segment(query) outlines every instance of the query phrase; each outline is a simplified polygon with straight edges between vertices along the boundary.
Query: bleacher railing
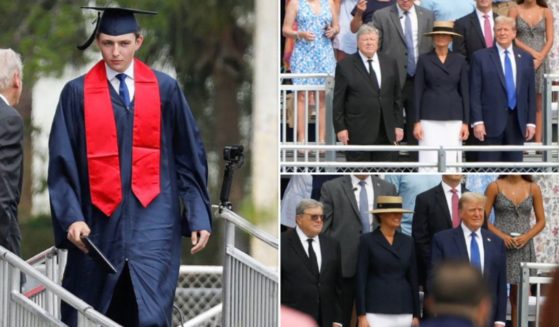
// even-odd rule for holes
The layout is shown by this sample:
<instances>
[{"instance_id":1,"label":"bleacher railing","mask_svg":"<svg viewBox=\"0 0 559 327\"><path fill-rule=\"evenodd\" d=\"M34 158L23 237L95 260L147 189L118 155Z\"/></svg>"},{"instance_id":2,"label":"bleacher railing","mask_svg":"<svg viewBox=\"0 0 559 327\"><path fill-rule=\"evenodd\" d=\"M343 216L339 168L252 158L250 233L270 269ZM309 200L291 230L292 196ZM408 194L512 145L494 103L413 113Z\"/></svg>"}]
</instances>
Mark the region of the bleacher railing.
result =
<instances>
[{"instance_id":1,"label":"bleacher railing","mask_svg":"<svg viewBox=\"0 0 559 327\"><path fill-rule=\"evenodd\" d=\"M520 264L521 274L521 281L519 287L518 302L518 327L528 327L530 321L535 321L535 326L539 326L541 305L543 302L544 297L542 296L541 287L546 284L550 284L553 279L545 274L559 268L559 264L549 263L531 263L523 262ZM530 309L530 291L531 285L535 285L536 291L535 297L534 313ZM536 271L536 273L531 273L531 271Z\"/></svg>"},{"instance_id":2,"label":"bleacher railing","mask_svg":"<svg viewBox=\"0 0 559 327\"><path fill-rule=\"evenodd\" d=\"M266 266L242 251L235 247L235 237L237 228L260 240L274 249L278 250L278 239L256 228L245 219L225 207L219 207L213 206L218 209L216 216L226 220L226 228L225 235L226 243L224 269L223 327L242 326L247 327L278 326L278 278L278 270Z\"/></svg>"},{"instance_id":3,"label":"bleacher railing","mask_svg":"<svg viewBox=\"0 0 559 327\"><path fill-rule=\"evenodd\" d=\"M66 326L59 318L59 300L63 300L78 312L78 326L88 327L93 326L115 327L119 325L95 310L89 305L69 292L13 253L0 246L0 327L31 327L54 326ZM22 274L28 281L33 280L40 284L42 288L39 293L44 293L38 296L22 291L21 280ZM57 269L53 268L51 277L55 276ZM55 258L55 253L51 252L47 255Z\"/></svg>"},{"instance_id":4,"label":"bleacher railing","mask_svg":"<svg viewBox=\"0 0 559 327\"><path fill-rule=\"evenodd\" d=\"M292 173L303 172L310 173L355 171L355 168L361 167L363 171L376 172L393 171L394 167L402 167L401 171L415 171L422 167L430 171L444 172L467 168L471 172L518 171L520 167L523 172L558 172L559 142L558 100L559 96L559 85L554 85L554 82L559 82L559 74L545 74L545 85L543 107L543 114L542 145L534 143L527 143L523 146L467 146L455 147L385 146L344 146L338 143L333 129L332 116L332 105L334 82L334 77L326 74L280 74L280 117L281 121L280 134L280 168L282 173ZM341 151L393 151L403 154L420 151L438 151L438 161L425 165L414 162L380 163L346 163ZM503 163L459 162L455 164L447 164L445 159L450 151L519 151L525 151L524 162L520 163ZM320 91L325 91L325 114L326 146L319 143L318 134L320 119L313 119L314 115L310 113L308 98L308 94L314 94L317 100ZM293 85L284 83L293 78L325 78L325 85ZM303 110L305 133L306 139L297 138L298 110ZM297 99L299 93L304 93L304 107L300 109ZM288 128L288 114L293 110L293 130ZM314 141L309 135L309 123L314 123L315 128ZM292 108L288 109L288 103Z\"/></svg>"}]
</instances>

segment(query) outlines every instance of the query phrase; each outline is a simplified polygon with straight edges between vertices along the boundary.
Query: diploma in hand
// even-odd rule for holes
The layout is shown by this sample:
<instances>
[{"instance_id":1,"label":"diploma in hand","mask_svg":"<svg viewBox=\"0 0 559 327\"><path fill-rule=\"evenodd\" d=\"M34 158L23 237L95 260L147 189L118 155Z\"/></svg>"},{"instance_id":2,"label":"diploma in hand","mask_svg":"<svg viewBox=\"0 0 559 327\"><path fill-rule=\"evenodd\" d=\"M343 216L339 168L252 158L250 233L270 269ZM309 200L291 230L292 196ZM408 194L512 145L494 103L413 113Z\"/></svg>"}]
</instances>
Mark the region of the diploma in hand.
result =
<instances>
[{"instance_id":1,"label":"diploma in hand","mask_svg":"<svg viewBox=\"0 0 559 327\"><path fill-rule=\"evenodd\" d=\"M116 273L117 271L111 263L87 236L81 236L81 240L86 246L88 250L88 255L108 273Z\"/></svg>"}]
</instances>

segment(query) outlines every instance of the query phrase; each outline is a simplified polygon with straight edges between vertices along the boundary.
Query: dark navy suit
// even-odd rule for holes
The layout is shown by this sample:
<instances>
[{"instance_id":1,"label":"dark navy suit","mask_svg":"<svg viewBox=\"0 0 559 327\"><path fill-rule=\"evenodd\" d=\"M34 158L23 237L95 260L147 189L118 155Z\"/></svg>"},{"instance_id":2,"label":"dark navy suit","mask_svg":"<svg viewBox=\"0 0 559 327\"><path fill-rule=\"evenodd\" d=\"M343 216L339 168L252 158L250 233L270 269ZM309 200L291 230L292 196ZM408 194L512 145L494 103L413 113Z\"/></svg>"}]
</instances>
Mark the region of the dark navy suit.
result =
<instances>
[{"instance_id":1,"label":"dark navy suit","mask_svg":"<svg viewBox=\"0 0 559 327\"><path fill-rule=\"evenodd\" d=\"M414 317L419 317L419 301L417 271L414 247L412 238L399 232L395 233L392 246L390 245L378 227L374 232L363 234L360 239L356 278L356 311L359 316L368 313L391 314L407 314L412 313Z\"/></svg>"},{"instance_id":2,"label":"dark navy suit","mask_svg":"<svg viewBox=\"0 0 559 327\"><path fill-rule=\"evenodd\" d=\"M503 241L494 234L489 231L482 228L481 233L483 241L484 258L483 263L483 275L488 287L492 300L492 312L490 316L491 327L493 322L498 321L506 322L506 303L507 299L506 286L506 262L505 247ZM431 262L433 267L444 261L465 261L469 262L469 258L463 231L460 226L450 230L442 231L434 235L433 241Z\"/></svg>"},{"instance_id":3,"label":"dark navy suit","mask_svg":"<svg viewBox=\"0 0 559 327\"><path fill-rule=\"evenodd\" d=\"M460 54L449 52L444 63L441 62L434 50L428 53L420 56L417 65L414 88L414 104L416 121L425 120L445 121L458 120L468 124L469 121L469 102L468 73L467 64L464 56Z\"/></svg>"},{"instance_id":4,"label":"dark navy suit","mask_svg":"<svg viewBox=\"0 0 559 327\"><path fill-rule=\"evenodd\" d=\"M455 32L463 36L461 37L454 37L452 47L454 52L458 52L465 56L468 61L470 61L474 52L480 49L486 48L485 40L479 20L477 15L477 11L474 10L473 12L456 20L454 26ZM493 20L498 16L493 12Z\"/></svg>"},{"instance_id":5,"label":"dark navy suit","mask_svg":"<svg viewBox=\"0 0 559 327\"><path fill-rule=\"evenodd\" d=\"M421 322L420 326L423 327L475 327L474 323L466 319L457 317L449 316L441 316L436 318L427 320L425 322Z\"/></svg>"},{"instance_id":6,"label":"dark navy suit","mask_svg":"<svg viewBox=\"0 0 559 327\"><path fill-rule=\"evenodd\" d=\"M535 94L535 79L532 55L514 46L513 53L516 64L516 79L515 83L517 104L514 110L509 110L505 78L497 47L488 48L479 50L473 54L470 89L471 115L471 123L484 122L486 133L485 145L523 145L527 123L535 124L536 99ZM485 151L479 154L479 161L522 161L522 151L511 152Z\"/></svg>"}]
</instances>

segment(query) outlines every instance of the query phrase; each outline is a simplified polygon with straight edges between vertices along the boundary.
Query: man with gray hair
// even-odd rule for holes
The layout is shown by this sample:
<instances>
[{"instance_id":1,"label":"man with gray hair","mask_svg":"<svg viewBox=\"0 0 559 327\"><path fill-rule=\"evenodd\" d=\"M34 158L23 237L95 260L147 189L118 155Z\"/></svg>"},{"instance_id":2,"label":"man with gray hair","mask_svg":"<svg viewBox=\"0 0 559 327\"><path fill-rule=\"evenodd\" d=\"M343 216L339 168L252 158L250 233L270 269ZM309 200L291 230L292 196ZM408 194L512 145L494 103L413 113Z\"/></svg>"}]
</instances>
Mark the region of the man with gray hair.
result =
<instances>
[{"instance_id":1,"label":"man with gray hair","mask_svg":"<svg viewBox=\"0 0 559 327\"><path fill-rule=\"evenodd\" d=\"M0 49L0 245L12 252L19 255L21 238L17 217L17 207L20 199L22 182L23 160L23 119L13 106L19 103L22 90L22 62L19 54L10 49Z\"/></svg>"},{"instance_id":2,"label":"man with gray hair","mask_svg":"<svg viewBox=\"0 0 559 327\"><path fill-rule=\"evenodd\" d=\"M432 285L432 292L426 300L426 305L428 309L436 318L431 319L421 324L421 327L444 327L448 326L461 327L481 327L486 326L489 313L491 309L491 299L481 272L465 262L446 262L438 266L435 270Z\"/></svg>"},{"instance_id":3,"label":"man with gray hair","mask_svg":"<svg viewBox=\"0 0 559 327\"><path fill-rule=\"evenodd\" d=\"M281 234L281 303L309 315L314 318L320 327L326 327L341 326L341 310L339 301L341 292L341 260L340 247L337 241L325 235L319 235L323 227L324 217L322 203L312 199L302 199L296 207L296 227Z\"/></svg>"},{"instance_id":4,"label":"man with gray hair","mask_svg":"<svg viewBox=\"0 0 559 327\"><path fill-rule=\"evenodd\" d=\"M505 327L507 294L506 287L506 259L504 242L498 236L483 228L485 203L486 199L484 195L472 192L462 193L459 203L459 213L462 223L456 228L445 230L435 234L433 239L431 263L433 268L444 262L451 261L456 261L469 263L482 273L491 296L491 304L492 308L489 314L489 326L496 327ZM430 293L434 291L432 282L427 282Z\"/></svg>"},{"instance_id":5,"label":"man with gray hair","mask_svg":"<svg viewBox=\"0 0 559 327\"><path fill-rule=\"evenodd\" d=\"M401 99L400 100L401 90L396 62L392 57L377 53L379 45L379 31L371 25L363 24L357 32L358 52L337 63L336 69L333 105L333 123L338 140L345 145L391 145L401 141L403 137L403 119ZM347 161L394 161L397 157L395 151L381 152L360 152L350 151L345 153Z\"/></svg>"}]
</instances>

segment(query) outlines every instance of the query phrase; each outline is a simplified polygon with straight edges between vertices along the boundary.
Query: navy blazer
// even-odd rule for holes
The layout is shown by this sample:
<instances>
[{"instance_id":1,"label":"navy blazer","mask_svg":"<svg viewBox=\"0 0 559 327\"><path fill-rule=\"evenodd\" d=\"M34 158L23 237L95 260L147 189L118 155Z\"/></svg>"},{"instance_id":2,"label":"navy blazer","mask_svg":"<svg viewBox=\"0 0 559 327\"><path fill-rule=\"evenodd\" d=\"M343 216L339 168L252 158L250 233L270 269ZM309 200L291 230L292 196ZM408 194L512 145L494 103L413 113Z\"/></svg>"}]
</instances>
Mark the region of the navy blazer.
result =
<instances>
[{"instance_id":1,"label":"navy blazer","mask_svg":"<svg viewBox=\"0 0 559 327\"><path fill-rule=\"evenodd\" d=\"M506 321L506 304L507 300L506 281L506 258L504 242L494 234L487 230L482 228L481 232L483 240L484 258L484 268L483 275L492 298L492 307L491 324L496 321ZM432 247L432 268L442 261L457 260L469 262L469 258L463 231L460 226L450 230L442 231L434 235Z\"/></svg>"},{"instance_id":2,"label":"navy blazer","mask_svg":"<svg viewBox=\"0 0 559 327\"><path fill-rule=\"evenodd\" d=\"M471 123L484 121L487 137L493 138L501 136L506 128L509 113L505 79L497 47L481 49L473 53L470 82ZM517 100L516 113L521 133L524 136L527 123L535 124L536 101L535 94L535 77L532 55L514 46L513 50L516 64L516 92Z\"/></svg>"},{"instance_id":3,"label":"navy blazer","mask_svg":"<svg viewBox=\"0 0 559 327\"><path fill-rule=\"evenodd\" d=\"M321 326L332 326L332 322L342 322L342 316L339 300L341 293L341 257L339 243L335 240L325 235L319 235L320 249L322 260L319 275L315 274L305 251L295 229L291 229L281 234L281 303L310 315L317 321L322 321Z\"/></svg>"},{"instance_id":4,"label":"navy blazer","mask_svg":"<svg viewBox=\"0 0 559 327\"><path fill-rule=\"evenodd\" d=\"M360 239L356 278L356 311L359 316L368 313L393 314L407 314L412 313L414 317L419 317L419 299L415 253L412 238L397 231L394 236L393 245L389 244L378 227L372 232L363 234Z\"/></svg>"},{"instance_id":5,"label":"navy blazer","mask_svg":"<svg viewBox=\"0 0 559 327\"><path fill-rule=\"evenodd\" d=\"M461 54L449 52L444 63L441 62L434 50L419 57L416 71L414 87L414 105L416 122L420 120L429 120L444 121L459 120L466 124L469 123L469 104L468 67L465 57Z\"/></svg>"},{"instance_id":6,"label":"navy blazer","mask_svg":"<svg viewBox=\"0 0 559 327\"><path fill-rule=\"evenodd\" d=\"M465 56L467 61L470 61L474 52L480 49L486 48L485 40L483 35L482 28L478 19L476 9L473 12L455 21L454 29L456 33L462 35L462 37L454 37L452 47L454 52L458 52ZM497 14L493 13L493 21L497 16Z\"/></svg>"}]
</instances>

